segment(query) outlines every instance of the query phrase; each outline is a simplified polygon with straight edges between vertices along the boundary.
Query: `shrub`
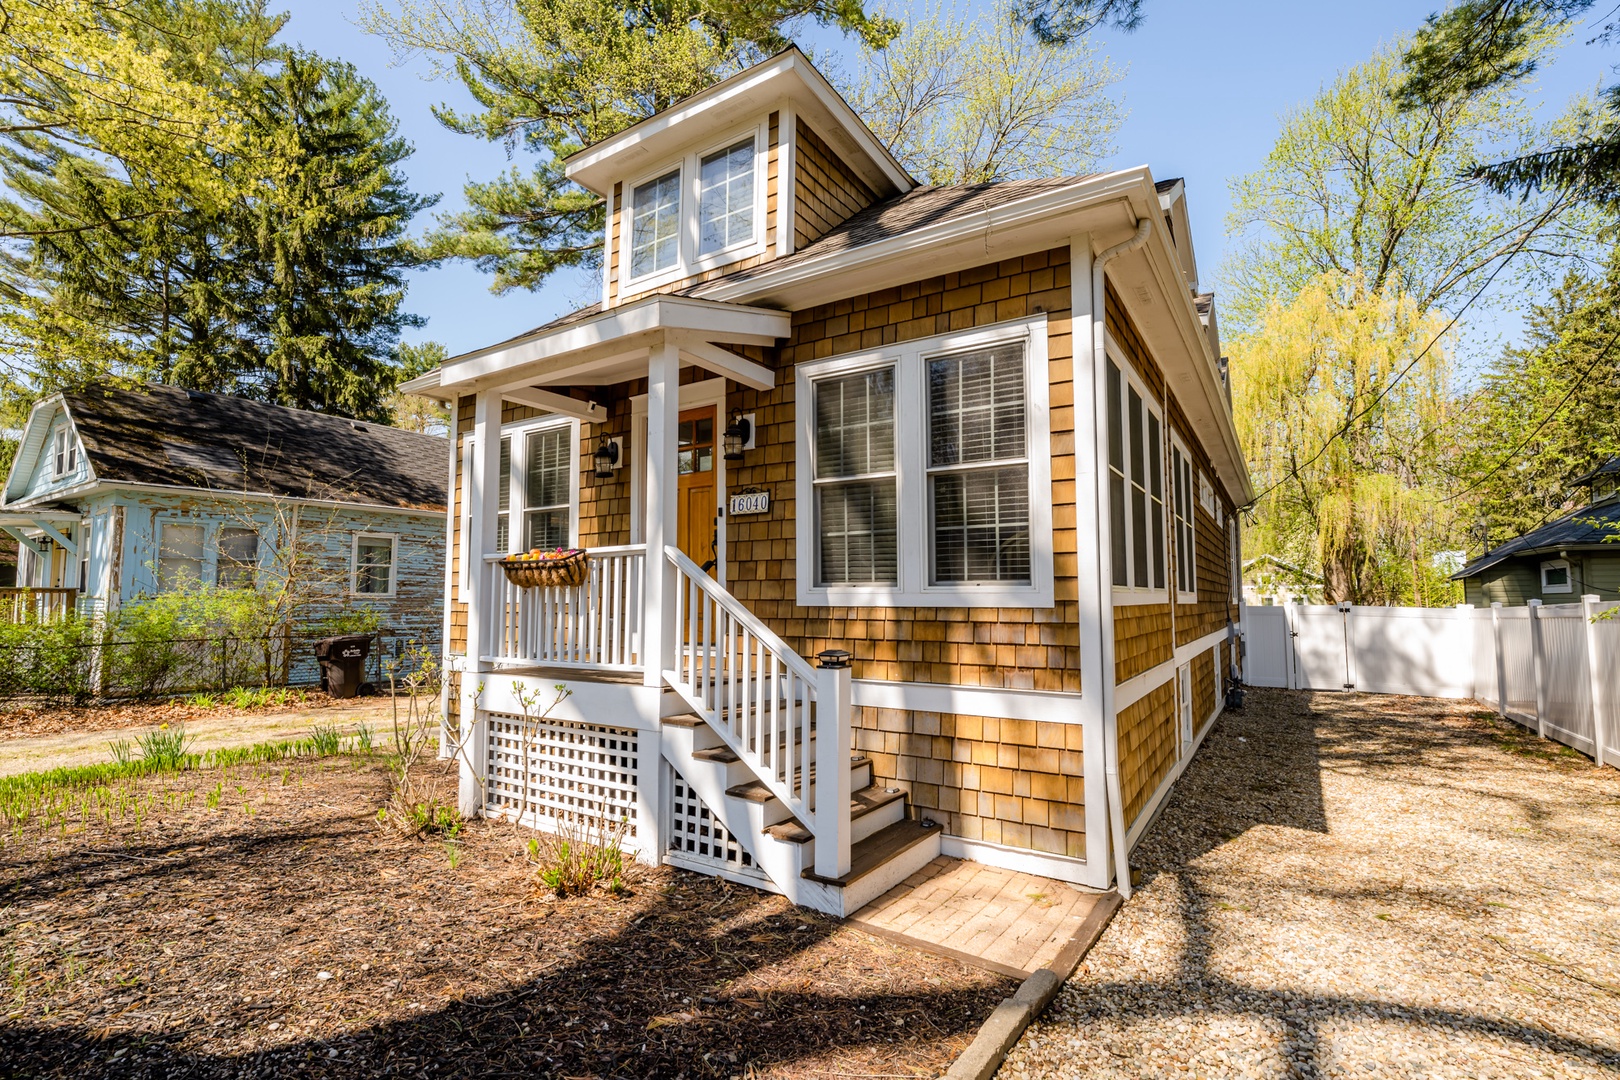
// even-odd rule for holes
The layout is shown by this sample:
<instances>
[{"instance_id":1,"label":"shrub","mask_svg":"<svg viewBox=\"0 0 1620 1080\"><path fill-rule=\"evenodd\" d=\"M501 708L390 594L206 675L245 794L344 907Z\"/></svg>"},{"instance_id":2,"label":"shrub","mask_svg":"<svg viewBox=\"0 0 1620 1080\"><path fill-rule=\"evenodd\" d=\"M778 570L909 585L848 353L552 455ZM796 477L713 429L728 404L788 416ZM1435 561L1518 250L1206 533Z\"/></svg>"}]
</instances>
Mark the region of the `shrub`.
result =
<instances>
[{"instance_id":1,"label":"shrub","mask_svg":"<svg viewBox=\"0 0 1620 1080\"><path fill-rule=\"evenodd\" d=\"M45 620L29 619L18 622L0 624L0 691L10 695L39 696L52 703L71 702L77 704L87 700L93 691L93 657L96 629L94 620L77 614L70 614L63 617Z\"/></svg>"},{"instance_id":2,"label":"shrub","mask_svg":"<svg viewBox=\"0 0 1620 1080\"><path fill-rule=\"evenodd\" d=\"M626 864L622 846L629 827L628 818L609 824L598 818L587 822L565 825L559 832L529 839L528 858L535 866L538 879L557 896L586 895L598 886L615 895L626 893Z\"/></svg>"}]
</instances>

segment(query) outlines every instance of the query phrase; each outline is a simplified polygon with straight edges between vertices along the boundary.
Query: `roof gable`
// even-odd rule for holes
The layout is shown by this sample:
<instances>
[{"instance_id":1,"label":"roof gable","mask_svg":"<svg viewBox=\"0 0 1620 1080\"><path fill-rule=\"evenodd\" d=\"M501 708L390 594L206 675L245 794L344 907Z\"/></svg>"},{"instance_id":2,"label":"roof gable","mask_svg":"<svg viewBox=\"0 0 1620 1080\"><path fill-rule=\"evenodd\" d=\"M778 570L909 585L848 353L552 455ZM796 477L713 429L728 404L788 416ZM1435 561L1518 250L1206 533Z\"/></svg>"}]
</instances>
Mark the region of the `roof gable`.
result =
<instances>
[{"instance_id":1,"label":"roof gable","mask_svg":"<svg viewBox=\"0 0 1620 1080\"><path fill-rule=\"evenodd\" d=\"M108 484L125 483L322 500L423 510L442 510L446 504L446 441L439 437L234 397L156 385L141 388L69 393L59 400L76 428L92 478ZM15 471L6 498L14 499Z\"/></svg>"}]
</instances>

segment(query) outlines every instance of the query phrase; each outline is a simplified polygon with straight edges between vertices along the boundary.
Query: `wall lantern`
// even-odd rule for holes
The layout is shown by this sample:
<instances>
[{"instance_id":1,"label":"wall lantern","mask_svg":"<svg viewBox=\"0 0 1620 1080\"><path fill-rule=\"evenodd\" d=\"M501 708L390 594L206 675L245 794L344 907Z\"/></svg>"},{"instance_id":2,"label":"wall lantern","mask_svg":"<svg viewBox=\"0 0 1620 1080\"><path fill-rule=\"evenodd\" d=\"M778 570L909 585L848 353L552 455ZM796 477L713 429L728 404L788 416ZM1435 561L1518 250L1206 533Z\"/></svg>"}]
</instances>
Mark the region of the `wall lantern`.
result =
<instances>
[{"instance_id":1,"label":"wall lantern","mask_svg":"<svg viewBox=\"0 0 1620 1080\"><path fill-rule=\"evenodd\" d=\"M752 414L745 415L739 410L734 410L729 423L723 432L723 458L728 461L742 461L744 451L754 447L754 427Z\"/></svg>"},{"instance_id":2,"label":"wall lantern","mask_svg":"<svg viewBox=\"0 0 1620 1080\"><path fill-rule=\"evenodd\" d=\"M594 476L599 479L611 479L618 467L620 456L620 440L603 435L593 455L594 463Z\"/></svg>"}]
</instances>

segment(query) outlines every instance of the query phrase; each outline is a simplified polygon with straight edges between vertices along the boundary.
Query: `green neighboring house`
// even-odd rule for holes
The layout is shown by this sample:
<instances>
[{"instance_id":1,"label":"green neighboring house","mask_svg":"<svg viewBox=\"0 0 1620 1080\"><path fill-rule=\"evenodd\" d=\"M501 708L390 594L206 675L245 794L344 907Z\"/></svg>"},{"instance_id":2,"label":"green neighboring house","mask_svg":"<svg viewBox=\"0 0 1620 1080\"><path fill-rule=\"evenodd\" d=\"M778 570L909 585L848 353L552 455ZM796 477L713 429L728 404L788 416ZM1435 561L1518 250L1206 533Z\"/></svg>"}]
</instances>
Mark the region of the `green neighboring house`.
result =
<instances>
[{"instance_id":1,"label":"green neighboring house","mask_svg":"<svg viewBox=\"0 0 1620 1080\"><path fill-rule=\"evenodd\" d=\"M1582 595L1593 594L1604 600L1620 600L1620 459L1612 460L1573 482L1591 489L1591 502L1513 540L1497 546L1467 564L1453 579L1463 582L1466 602L1479 607L1501 602L1504 606L1521 606L1534 599L1550 605L1577 602Z\"/></svg>"}]
</instances>

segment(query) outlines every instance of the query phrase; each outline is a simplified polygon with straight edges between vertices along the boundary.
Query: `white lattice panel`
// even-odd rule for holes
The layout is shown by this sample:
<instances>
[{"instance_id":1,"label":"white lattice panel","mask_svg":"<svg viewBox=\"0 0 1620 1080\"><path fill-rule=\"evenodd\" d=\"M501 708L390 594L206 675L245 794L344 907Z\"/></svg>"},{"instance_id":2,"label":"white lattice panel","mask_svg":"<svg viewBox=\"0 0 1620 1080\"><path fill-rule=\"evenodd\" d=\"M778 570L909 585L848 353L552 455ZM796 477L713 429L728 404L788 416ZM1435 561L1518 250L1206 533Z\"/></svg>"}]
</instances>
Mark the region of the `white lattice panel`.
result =
<instances>
[{"instance_id":1,"label":"white lattice panel","mask_svg":"<svg viewBox=\"0 0 1620 1080\"><path fill-rule=\"evenodd\" d=\"M757 874L752 858L736 841L722 823L676 770L673 774L670 852L684 861L726 869L747 871Z\"/></svg>"},{"instance_id":2,"label":"white lattice panel","mask_svg":"<svg viewBox=\"0 0 1620 1080\"><path fill-rule=\"evenodd\" d=\"M638 733L633 729L567 722L529 721L515 715L489 714L487 814L521 818L522 823L541 828L609 828L627 819L626 844L638 839L636 784L638 764Z\"/></svg>"}]
</instances>

